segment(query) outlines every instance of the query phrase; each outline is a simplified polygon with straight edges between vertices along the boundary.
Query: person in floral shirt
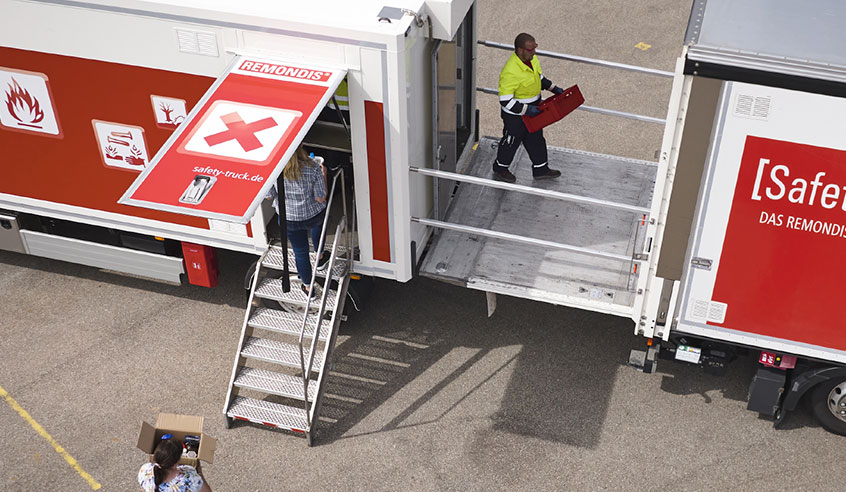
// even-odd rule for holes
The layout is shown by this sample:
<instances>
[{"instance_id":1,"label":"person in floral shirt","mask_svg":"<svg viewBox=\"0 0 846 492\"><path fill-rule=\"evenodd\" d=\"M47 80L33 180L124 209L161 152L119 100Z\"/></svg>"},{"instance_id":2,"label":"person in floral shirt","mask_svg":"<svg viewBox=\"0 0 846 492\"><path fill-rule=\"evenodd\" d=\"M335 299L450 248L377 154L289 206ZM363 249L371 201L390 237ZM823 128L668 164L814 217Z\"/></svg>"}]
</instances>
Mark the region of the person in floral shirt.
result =
<instances>
[{"instance_id":1,"label":"person in floral shirt","mask_svg":"<svg viewBox=\"0 0 846 492\"><path fill-rule=\"evenodd\" d=\"M182 453L182 444L178 439L170 438L159 442L154 453L154 462L142 465L138 475L138 481L145 492L211 492L210 488L198 471L189 465L177 465Z\"/></svg>"}]
</instances>

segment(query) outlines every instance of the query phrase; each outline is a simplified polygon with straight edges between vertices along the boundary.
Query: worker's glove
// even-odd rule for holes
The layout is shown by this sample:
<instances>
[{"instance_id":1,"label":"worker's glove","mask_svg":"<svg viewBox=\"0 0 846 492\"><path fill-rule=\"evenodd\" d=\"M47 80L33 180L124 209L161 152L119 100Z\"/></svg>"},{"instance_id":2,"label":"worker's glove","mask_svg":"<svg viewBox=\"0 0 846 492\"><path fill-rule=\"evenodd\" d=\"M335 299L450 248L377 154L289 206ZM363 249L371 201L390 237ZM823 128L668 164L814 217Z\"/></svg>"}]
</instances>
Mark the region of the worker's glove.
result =
<instances>
[{"instance_id":1,"label":"worker's glove","mask_svg":"<svg viewBox=\"0 0 846 492\"><path fill-rule=\"evenodd\" d=\"M527 116L532 117L539 115L541 112L537 105L528 105L527 107L526 114Z\"/></svg>"},{"instance_id":2,"label":"worker's glove","mask_svg":"<svg viewBox=\"0 0 846 492\"><path fill-rule=\"evenodd\" d=\"M554 86L551 90L552 93L556 95L559 95L563 93L564 91L564 89L557 86Z\"/></svg>"}]
</instances>

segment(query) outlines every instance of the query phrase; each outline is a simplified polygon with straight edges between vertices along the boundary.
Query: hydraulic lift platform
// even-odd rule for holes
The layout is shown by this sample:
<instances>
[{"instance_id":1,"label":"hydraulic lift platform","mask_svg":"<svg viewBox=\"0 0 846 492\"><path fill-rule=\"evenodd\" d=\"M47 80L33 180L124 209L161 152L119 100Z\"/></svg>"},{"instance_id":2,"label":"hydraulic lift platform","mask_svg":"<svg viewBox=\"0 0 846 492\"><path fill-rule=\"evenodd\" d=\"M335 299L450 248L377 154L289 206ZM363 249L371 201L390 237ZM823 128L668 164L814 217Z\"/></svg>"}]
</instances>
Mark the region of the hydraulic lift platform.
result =
<instances>
[{"instance_id":1,"label":"hydraulic lift platform","mask_svg":"<svg viewBox=\"0 0 846 492\"><path fill-rule=\"evenodd\" d=\"M485 183L460 182L421 266L420 275L480 290L631 317L638 269L635 252L641 251L658 164L652 162L566 149L549 147L549 167L561 170L562 176L557 179L535 181L531 175L531 163L523 147L519 150L511 167L519 185L558 192L558 196L541 196L498 188L505 185L497 182ZM485 137L480 142L463 174L491 179L491 165L496 155L497 139ZM496 237L498 233L506 233L507 238ZM453 183L442 179L441 186Z\"/></svg>"}]
</instances>

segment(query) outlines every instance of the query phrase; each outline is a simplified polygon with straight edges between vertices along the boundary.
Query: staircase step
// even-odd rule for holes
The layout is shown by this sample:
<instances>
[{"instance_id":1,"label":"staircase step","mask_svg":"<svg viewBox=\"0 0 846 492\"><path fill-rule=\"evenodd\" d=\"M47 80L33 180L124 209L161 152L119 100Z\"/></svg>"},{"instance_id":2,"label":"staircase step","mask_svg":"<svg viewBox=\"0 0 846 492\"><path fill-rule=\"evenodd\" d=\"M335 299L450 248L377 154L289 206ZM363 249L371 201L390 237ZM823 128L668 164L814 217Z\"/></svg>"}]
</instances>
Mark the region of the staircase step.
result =
<instances>
[{"instance_id":1,"label":"staircase step","mask_svg":"<svg viewBox=\"0 0 846 492\"><path fill-rule=\"evenodd\" d=\"M291 313L284 311L267 308L257 308L251 315L248 321L250 327L256 328L299 336L302 325L303 315L298 313ZM317 319L316 315L311 315L304 331L305 338L313 338L316 329ZM321 333L320 340L327 341L330 330L331 321L324 319L321 326Z\"/></svg>"},{"instance_id":2,"label":"staircase step","mask_svg":"<svg viewBox=\"0 0 846 492\"><path fill-rule=\"evenodd\" d=\"M302 378L298 377L250 367L240 367L234 383L237 387L261 391L267 393L294 399L303 400L304 387ZM312 402L317 391L317 382L313 380L309 380L308 400Z\"/></svg>"},{"instance_id":3,"label":"staircase step","mask_svg":"<svg viewBox=\"0 0 846 492\"><path fill-rule=\"evenodd\" d=\"M236 397L227 411L227 417L290 430L297 432L308 432L308 426L307 414L304 409L245 397Z\"/></svg>"},{"instance_id":4,"label":"staircase step","mask_svg":"<svg viewBox=\"0 0 846 492\"><path fill-rule=\"evenodd\" d=\"M285 248L278 246L271 246L269 249L262 262L262 266L278 270L283 270L283 263ZM347 262L344 258L337 258L333 267L332 277L337 278L343 277L346 274ZM292 272L297 272L293 250L287 249L289 264L289 270ZM326 266L317 269L318 276L325 277ZM314 265L318 254L312 252L309 257L312 265ZM339 246L337 255L342 254L346 249Z\"/></svg>"},{"instance_id":5,"label":"staircase step","mask_svg":"<svg viewBox=\"0 0 846 492\"><path fill-rule=\"evenodd\" d=\"M256 297L274 300L300 306L306 306L308 299L307 295L301 290L299 280L291 279L291 290L287 293L283 292L282 283L282 279L265 278L256 289L255 293ZM326 308L327 311L333 311L337 303L337 291L329 289ZM313 298L311 304L314 309L318 309L322 293L320 295Z\"/></svg>"},{"instance_id":6,"label":"staircase step","mask_svg":"<svg viewBox=\"0 0 846 492\"><path fill-rule=\"evenodd\" d=\"M245 357L275 363L289 367L296 368L301 368L300 353L298 345L272 340L255 337L248 337L245 342L241 351L241 355ZM324 355L324 351L318 350L315 354L312 366L312 371L319 371ZM304 355L306 363L308 362L309 352L309 348L305 348Z\"/></svg>"}]
</instances>

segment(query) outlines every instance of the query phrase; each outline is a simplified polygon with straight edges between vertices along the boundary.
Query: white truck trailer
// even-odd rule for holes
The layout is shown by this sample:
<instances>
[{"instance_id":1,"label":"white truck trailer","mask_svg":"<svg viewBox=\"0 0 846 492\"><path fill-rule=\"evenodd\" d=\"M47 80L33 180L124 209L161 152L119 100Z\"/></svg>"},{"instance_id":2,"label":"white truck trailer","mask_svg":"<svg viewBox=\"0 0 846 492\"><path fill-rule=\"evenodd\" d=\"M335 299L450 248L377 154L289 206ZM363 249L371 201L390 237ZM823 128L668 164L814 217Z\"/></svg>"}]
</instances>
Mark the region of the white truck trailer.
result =
<instances>
[{"instance_id":1,"label":"white truck trailer","mask_svg":"<svg viewBox=\"0 0 846 492\"><path fill-rule=\"evenodd\" d=\"M429 216L436 199L433 179L408 172L412 166L428 166L437 154L440 168L454 171L456 160L476 142L475 81L475 6L473 0L327 1L309 4L298 1L82 1L0 0L0 168L0 248L164 280L213 287L217 282L217 250L254 254L261 260L247 282L250 298L224 410L227 420L244 419L309 433L322 391L304 390L311 376L319 386L327 358L319 355L332 345L346 294L356 301L351 271L363 281L374 276L408 282L433 229L410 219ZM306 322L310 301L298 288L288 290L284 249L274 245L273 201L265 199L291 155L301 143L344 177L331 179L334 200L326 227L333 252L319 311L331 314L330 333L316 331ZM316 360L302 357L308 343L320 347ZM290 403L266 409L269 394ZM351 224L351 235L335 226Z\"/></svg>"},{"instance_id":2,"label":"white truck trailer","mask_svg":"<svg viewBox=\"0 0 846 492\"><path fill-rule=\"evenodd\" d=\"M462 149L476 130L472 64L475 51L473 0L404 0L383 8L382 2L332 2L309 5L298 2L33 1L3 0L0 4L0 53L3 93L0 131L4 176L0 183L0 207L6 211L3 248L174 281L185 273L193 284L191 265L183 265L181 242L258 254L267 250L266 225L272 214L264 197L280 170L274 165L286 160L301 141L318 153L331 154L328 165L353 163L359 251L357 272L405 281L412 276L411 243L424 244L432 230L408 220L410 215L426 215L432 199L430 179L399 171L424 160L434 145ZM203 157L204 168L225 160L230 167L186 172L158 164L171 148L170 140L179 124L199 120L221 96L236 104L259 105L263 98L294 98L275 128L255 132L261 148L248 151L231 140L197 149L192 142L185 152ZM449 142L433 142L433 68L439 57L446 60L451 87L443 89L461 110L440 119L448 128L435 135L453 135ZM179 189L175 204L159 203L133 186L140 174L153 182L163 173ZM349 100L343 123L334 114L319 118L335 88L346 80ZM196 175L213 174L220 171L201 203L190 203L183 195ZM224 79L231 72L255 76L245 86L232 88ZM119 203L130 187L136 192L124 202L148 204L148 209ZM268 72L283 66L297 71ZM231 90L223 96L208 89Z\"/></svg>"},{"instance_id":3,"label":"white truck trailer","mask_svg":"<svg viewBox=\"0 0 846 492\"><path fill-rule=\"evenodd\" d=\"M846 5L828 0L803 5L789 2L708 0L694 2L682 55L677 64L654 198L644 254L649 255L644 304L637 330L668 343L675 358L721 368L741 346L759 350L761 366L750 387L748 408L775 417L776 425L808 393L816 417L827 430L846 435L846 323L840 315L843 240L846 236L846 98L846 55L841 48L846 40L837 20L846 16Z\"/></svg>"},{"instance_id":4,"label":"white truck trailer","mask_svg":"<svg viewBox=\"0 0 846 492\"><path fill-rule=\"evenodd\" d=\"M783 1L695 1L686 42L674 74L662 152L657 163L564 149L551 149L550 159L569 179L536 185L518 165L516 185L491 181L488 170L497 139L478 138L475 96L476 6L472 0L402 0L386 6L381 2L266 2L0 0L0 146L3 150L0 195L0 248L162 279L214 286L216 248L259 255L226 403L225 416L310 434L320 403L323 377L352 274L408 281L417 273L487 292L491 309L500 293L627 317L649 348L631 355L631 363L652 372L659 353L722 370L738 350L761 350L762 366L750 389L749 408L776 417L777 424L809 392L818 418L827 429L846 434L846 332L836 313L839 242L846 234L843 166L845 61L835 48L844 42L833 21L846 13L836 2L818 2L819 16ZM337 228L324 294L312 318L310 300L278 284L286 249L273 245L270 201L263 199L300 142L349 174L351 198L333 206L332 221L352 226L351 235ZM248 365L255 361L292 368L293 376ZM333 313L324 332L323 313Z\"/></svg>"}]
</instances>

